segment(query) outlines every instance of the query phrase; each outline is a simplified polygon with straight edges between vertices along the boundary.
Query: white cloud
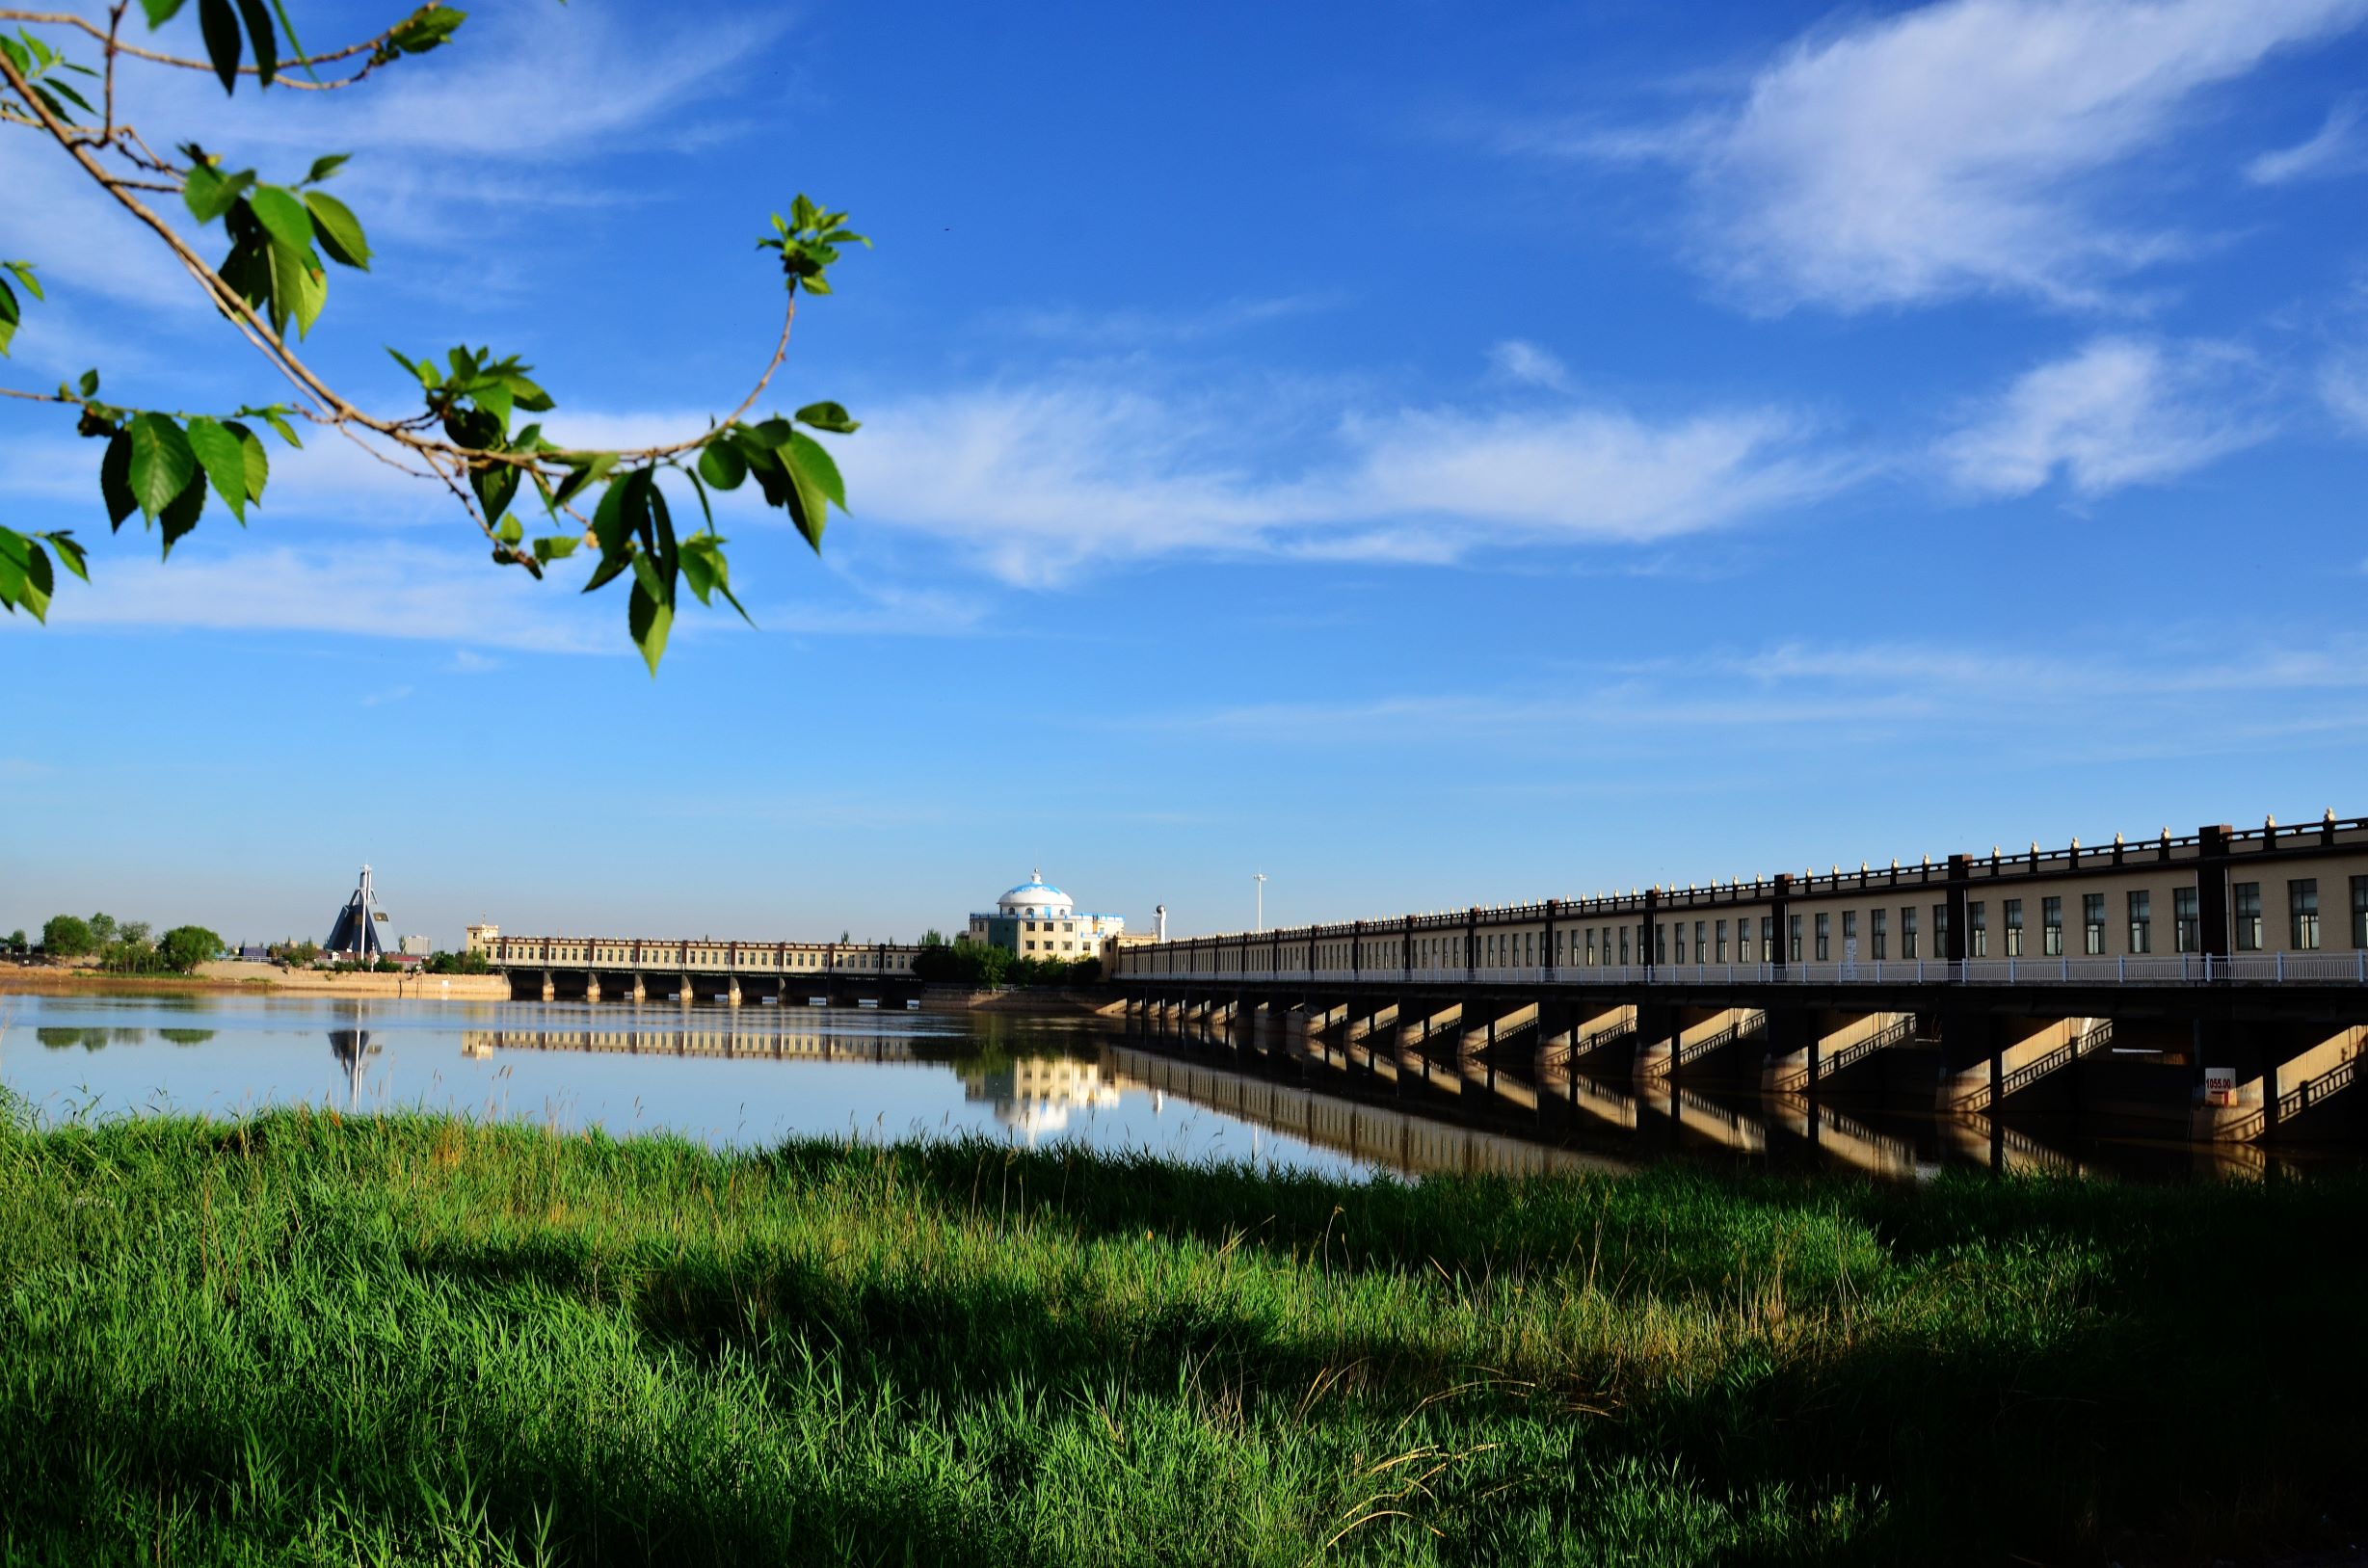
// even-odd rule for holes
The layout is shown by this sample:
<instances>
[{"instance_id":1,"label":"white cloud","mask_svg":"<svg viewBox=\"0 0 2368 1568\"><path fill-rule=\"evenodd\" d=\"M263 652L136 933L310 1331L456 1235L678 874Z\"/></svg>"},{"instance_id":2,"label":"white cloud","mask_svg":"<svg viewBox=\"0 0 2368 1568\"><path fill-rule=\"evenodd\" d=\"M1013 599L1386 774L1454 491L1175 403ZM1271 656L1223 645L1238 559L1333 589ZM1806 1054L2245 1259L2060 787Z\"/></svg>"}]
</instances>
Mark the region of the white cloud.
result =
<instances>
[{"instance_id":1,"label":"white cloud","mask_svg":"<svg viewBox=\"0 0 2368 1568\"><path fill-rule=\"evenodd\" d=\"M1673 157L1690 169L1698 200L1703 265L1753 307L1774 310L1808 303L1853 310L1985 292L2018 293L2066 306L2100 304L2110 284L2192 244L2175 226L2126 220L2105 185L2105 174L2168 144L2208 90L2252 72L2272 54L2356 26L2368 13L2364 0L1947 0L1802 38L1754 76L1740 101L1666 130L1583 136L1567 149L1595 157Z\"/></svg>"},{"instance_id":2,"label":"white cloud","mask_svg":"<svg viewBox=\"0 0 2368 1568\"><path fill-rule=\"evenodd\" d=\"M2318 388L2322 401L2330 412L2355 434L2368 435L2368 355L2353 353L2334 357L2322 367L2318 381Z\"/></svg>"},{"instance_id":3,"label":"white cloud","mask_svg":"<svg viewBox=\"0 0 2368 1568\"><path fill-rule=\"evenodd\" d=\"M1341 302L1328 294L1236 298L1195 310L1164 313L1132 309L1096 312L1068 309L1028 310L1009 319L1010 327L1027 336L1107 349L1194 342L1274 321L1332 309Z\"/></svg>"},{"instance_id":4,"label":"white cloud","mask_svg":"<svg viewBox=\"0 0 2368 1568\"><path fill-rule=\"evenodd\" d=\"M1707 530L1828 494L1856 477L1849 463L1817 449L1805 422L1771 410L1722 410L1655 422L1614 409L1585 408L1544 414L1483 414L1423 409L1344 415L1283 454L1258 451L1224 410L1084 384L987 388L870 409L863 436L842 448L858 525L884 523L943 539L997 576L1019 584L1054 584L1093 566L1180 554L1272 554L1314 559L1450 561L1492 546L1650 542Z\"/></svg>"},{"instance_id":5,"label":"white cloud","mask_svg":"<svg viewBox=\"0 0 2368 1568\"><path fill-rule=\"evenodd\" d=\"M1513 382L1566 391L1569 385L1567 367L1559 358L1538 345L1524 339L1508 339L1494 345L1489 352L1490 366L1499 375Z\"/></svg>"},{"instance_id":6,"label":"white cloud","mask_svg":"<svg viewBox=\"0 0 2368 1568\"><path fill-rule=\"evenodd\" d=\"M564 582L535 583L519 571L495 569L481 555L431 550L405 544L326 549L280 546L193 558L186 545L171 564L152 559L114 559L94 564L93 587L58 595L51 607L50 624L59 628L140 626L238 630L292 630L434 641L543 652L626 652L621 607L612 598L585 600Z\"/></svg>"},{"instance_id":7,"label":"white cloud","mask_svg":"<svg viewBox=\"0 0 2368 1568\"><path fill-rule=\"evenodd\" d=\"M2059 475L2079 494L2095 495L2133 484L2157 483L2180 476L2267 437L2267 421L2250 411L2246 361L2227 349L2211 345L2170 345L2112 335L2093 340L2075 354L2029 370L1940 444L1937 455L1949 477L1966 490L1997 496L2035 492Z\"/></svg>"},{"instance_id":8,"label":"white cloud","mask_svg":"<svg viewBox=\"0 0 2368 1568\"><path fill-rule=\"evenodd\" d=\"M2362 153L2355 135L2364 106L2358 94L2339 102L2330 112L2319 131L2300 145L2260 154L2248 163L2245 172L2248 179L2258 185L2277 185L2344 172L2360 166Z\"/></svg>"}]
</instances>

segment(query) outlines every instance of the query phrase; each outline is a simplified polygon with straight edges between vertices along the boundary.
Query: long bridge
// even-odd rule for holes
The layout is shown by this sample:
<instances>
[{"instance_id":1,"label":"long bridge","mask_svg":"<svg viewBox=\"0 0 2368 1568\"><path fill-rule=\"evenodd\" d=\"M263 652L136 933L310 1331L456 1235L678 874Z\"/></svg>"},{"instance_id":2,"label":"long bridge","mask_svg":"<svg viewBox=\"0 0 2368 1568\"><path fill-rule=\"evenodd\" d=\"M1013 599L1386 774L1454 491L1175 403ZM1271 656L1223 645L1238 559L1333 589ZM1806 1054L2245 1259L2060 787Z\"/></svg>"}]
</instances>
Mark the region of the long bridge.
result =
<instances>
[{"instance_id":1,"label":"long bridge","mask_svg":"<svg viewBox=\"0 0 2368 1568\"><path fill-rule=\"evenodd\" d=\"M2368 1031L2368 820L2329 814L2321 821L2082 845L1791 875L1178 940L1117 949L1112 970L1135 1020L1278 1027L1406 1067L1429 1055L1531 1051L1539 1066L1656 1078L1755 1083L1775 1092L1812 1094L1850 1074L1886 1074L1902 1052L1926 1064L1937 1110L1966 1114L2040 1102L2095 1078L2115 1108L2178 1122L2205 1141L2247 1141L2272 1136L2352 1089ZM2138 1081L2113 1060L2136 1057L2159 1070Z\"/></svg>"},{"instance_id":2,"label":"long bridge","mask_svg":"<svg viewBox=\"0 0 2368 1568\"><path fill-rule=\"evenodd\" d=\"M918 945L894 943L757 942L575 936L503 936L496 925L472 925L467 930L467 948L509 977L514 997L523 999L647 1000L653 997L688 1003L705 999L736 1006L748 1002L900 1005L918 997L922 985L913 970Z\"/></svg>"}]
</instances>

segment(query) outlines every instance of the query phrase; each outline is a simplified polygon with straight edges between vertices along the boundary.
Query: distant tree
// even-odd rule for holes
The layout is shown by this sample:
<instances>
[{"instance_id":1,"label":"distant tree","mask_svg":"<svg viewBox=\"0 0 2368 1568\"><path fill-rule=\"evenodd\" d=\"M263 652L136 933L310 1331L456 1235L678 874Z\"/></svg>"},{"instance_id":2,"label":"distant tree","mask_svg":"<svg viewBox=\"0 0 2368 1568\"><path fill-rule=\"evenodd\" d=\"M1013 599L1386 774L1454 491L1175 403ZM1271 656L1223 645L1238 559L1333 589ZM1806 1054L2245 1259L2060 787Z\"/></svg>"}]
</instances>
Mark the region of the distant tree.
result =
<instances>
[{"instance_id":1,"label":"distant tree","mask_svg":"<svg viewBox=\"0 0 2368 1568\"><path fill-rule=\"evenodd\" d=\"M308 940L289 939L271 946L267 951L271 957L284 964L300 968L309 966L318 958L320 951L318 944Z\"/></svg>"},{"instance_id":2,"label":"distant tree","mask_svg":"<svg viewBox=\"0 0 2368 1568\"><path fill-rule=\"evenodd\" d=\"M197 925L182 925L168 929L157 942L156 950L164 966L175 972L191 973L201 964L212 960L222 951L225 944L218 933Z\"/></svg>"},{"instance_id":3,"label":"distant tree","mask_svg":"<svg viewBox=\"0 0 2368 1568\"><path fill-rule=\"evenodd\" d=\"M91 923L77 917L58 915L46 921L43 928L42 944L44 951L53 957L67 958L86 956L96 950L98 943Z\"/></svg>"},{"instance_id":4,"label":"distant tree","mask_svg":"<svg viewBox=\"0 0 2368 1568\"><path fill-rule=\"evenodd\" d=\"M23 928L15 928L7 939L8 949L13 953L21 956L27 951L29 944L28 936Z\"/></svg>"},{"instance_id":5,"label":"distant tree","mask_svg":"<svg viewBox=\"0 0 2368 1568\"><path fill-rule=\"evenodd\" d=\"M491 962L483 951L470 950L458 953L439 951L433 953L422 967L425 972L439 974L486 974L492 971Z\"/></svg>"},{"instance_id":6,"label":"distant tree","mask_svg":"<svg viewBox=\"0 0 2368 1568\"><path fill-rule=\"evenodd\" d=\"M934 927L925 931L920 941L921 947L937 947L945 945L945 938Z\"/></svg>"},{"instance_id":7,"label":"distant tree","mask_svg":"<svg viewBox=\"0 0 2368 1568\"><path fill-rule=\"evenodd\" d=\"M118 940L131 944L146 944L152 941L152 927L148 921L130 921L121 925L118 933Z\"/></svg>"},{"instance_id":8,"label":"distant tree","mask_svg":"<svg viewBox=\"0 0 2368 1568\"><path fill-rule=\"evenodd\" d=\"M851 942L851 934L848 930L842 929L842 933L838 941L841 944L845 944Z\"/></svg>"},{"instance_id":9,"label":"distant tree","mask_svg":"<svg viewBox=\"0 0 2368 1568\"><path fill-rule=\"evenodd\" d=\"M118 923L113 917L102 912L90 917L88 928L95 947L104 948L116 940L118 933Z\"/></svg>"}]
</instances>

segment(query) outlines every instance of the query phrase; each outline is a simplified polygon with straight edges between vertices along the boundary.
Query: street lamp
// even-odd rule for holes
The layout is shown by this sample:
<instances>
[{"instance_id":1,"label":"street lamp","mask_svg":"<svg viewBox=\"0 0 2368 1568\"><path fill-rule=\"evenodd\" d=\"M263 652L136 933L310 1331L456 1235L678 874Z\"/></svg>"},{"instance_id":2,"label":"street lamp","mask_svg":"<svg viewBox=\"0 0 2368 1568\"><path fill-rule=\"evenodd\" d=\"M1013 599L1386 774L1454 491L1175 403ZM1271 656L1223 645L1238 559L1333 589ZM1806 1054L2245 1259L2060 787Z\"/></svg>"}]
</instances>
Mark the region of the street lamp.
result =
<instances>
[{"instance_id":1,"label":"street lamp","mask_svg":"<svg viewBox=\"0 0 2368 1568\"><path fill-rule=\"evenodd\" d=\"M1263 870L1254 873L1257 890L1257 904L1256 932L1264 933L1263 901L1264 886L1268 879Z\"/></svg>"}]
</instances>

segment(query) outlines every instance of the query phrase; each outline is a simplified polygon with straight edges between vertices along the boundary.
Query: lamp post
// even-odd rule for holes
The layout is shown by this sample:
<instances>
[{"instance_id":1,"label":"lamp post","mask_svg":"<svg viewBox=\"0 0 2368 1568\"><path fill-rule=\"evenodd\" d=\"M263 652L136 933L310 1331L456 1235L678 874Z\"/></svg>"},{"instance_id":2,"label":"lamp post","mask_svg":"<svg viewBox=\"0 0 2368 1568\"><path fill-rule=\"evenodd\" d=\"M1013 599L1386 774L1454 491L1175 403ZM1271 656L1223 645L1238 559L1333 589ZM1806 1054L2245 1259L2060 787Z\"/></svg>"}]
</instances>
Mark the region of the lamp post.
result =
<instances>
[{"instance_id":1,"label":"lamp post","mask_svg":"<svg viewBox=\"0 0 2368 1568\"><path fill-rule=\"evenodd\" d=\"M1264 886L1268 879L1262 869L1254 874L1256 884L1257 901L1256 931L1263 933L1264 928L1263 910L1263 897Z\"/></svg>"}]
</instances>

